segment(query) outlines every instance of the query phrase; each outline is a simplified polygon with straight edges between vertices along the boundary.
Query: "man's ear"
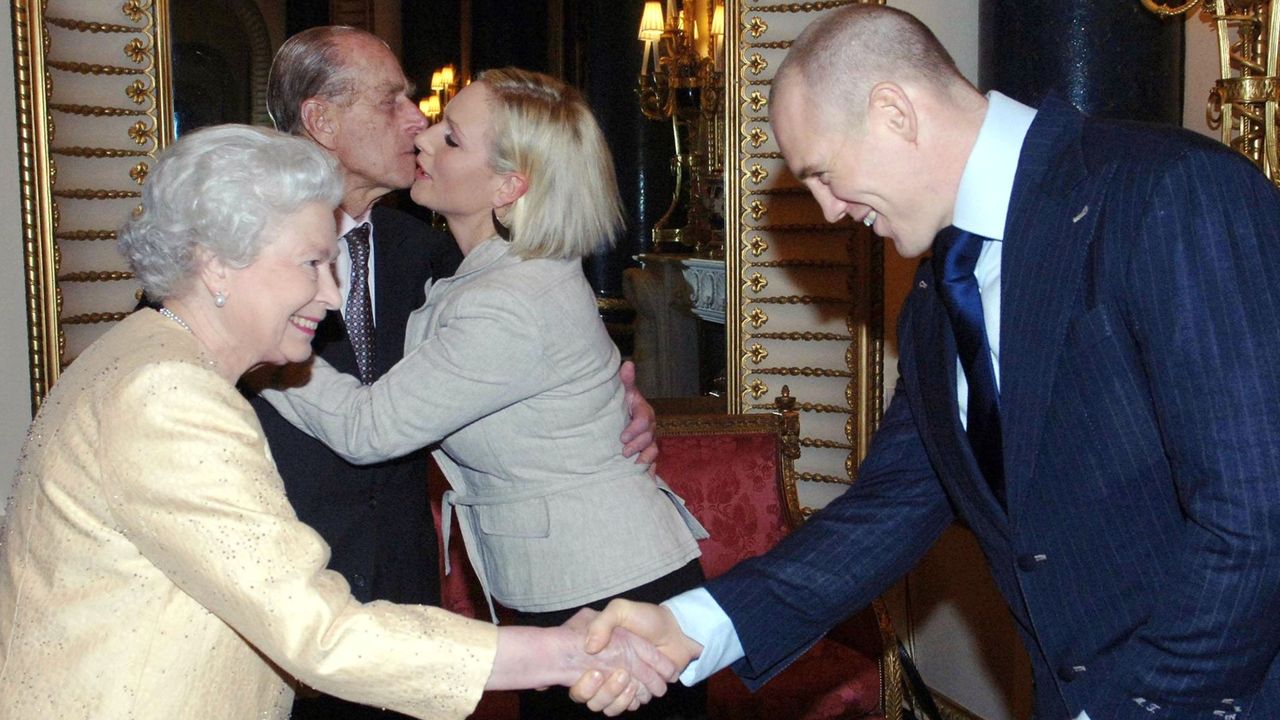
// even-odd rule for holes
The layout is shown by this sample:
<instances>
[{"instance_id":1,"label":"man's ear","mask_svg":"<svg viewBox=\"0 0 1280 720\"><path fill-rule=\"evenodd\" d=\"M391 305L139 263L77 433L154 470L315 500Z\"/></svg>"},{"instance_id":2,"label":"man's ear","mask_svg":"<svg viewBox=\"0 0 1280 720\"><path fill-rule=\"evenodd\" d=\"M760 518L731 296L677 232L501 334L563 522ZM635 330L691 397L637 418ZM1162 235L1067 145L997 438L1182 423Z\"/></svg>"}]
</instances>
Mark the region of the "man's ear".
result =
<instances>
[{"instance_id":1,"label":"man's ear","mask_svg":"<svg viewBox=\"0 0 1280 720\"><path fill-rule=\"evenodd\" d=\"M888 82L883 82L874 86L870 92L867 112L868 128L874 127L886 131L904 141L914 144L919 131L917 110L909 93L899 84Z\"/></svg>"},{"instance_id":2,"label":"man's ear","mask_svg":"<svg viewBox=\"0 0 1280 720\"><path fill-rule=\"evenodd\" d=\"M313 97L305 100L301 103L300 114L301 122L307 133L313 140L328 150L334 150L337 131L336 123L332 110L331 104L319 98Z\"/></svg>"},{"instance_id":3,"label":"man's ear","mask_svg":"<svg viewBox=\"0 0 1280 720\"><path fill-rule=\"evenodd\" d=\"M528 189L527 179L522 173L512 172L504 175L495 195L495 206L500 207L512 204L526 193Z\"/></svg>"}]
</instances>

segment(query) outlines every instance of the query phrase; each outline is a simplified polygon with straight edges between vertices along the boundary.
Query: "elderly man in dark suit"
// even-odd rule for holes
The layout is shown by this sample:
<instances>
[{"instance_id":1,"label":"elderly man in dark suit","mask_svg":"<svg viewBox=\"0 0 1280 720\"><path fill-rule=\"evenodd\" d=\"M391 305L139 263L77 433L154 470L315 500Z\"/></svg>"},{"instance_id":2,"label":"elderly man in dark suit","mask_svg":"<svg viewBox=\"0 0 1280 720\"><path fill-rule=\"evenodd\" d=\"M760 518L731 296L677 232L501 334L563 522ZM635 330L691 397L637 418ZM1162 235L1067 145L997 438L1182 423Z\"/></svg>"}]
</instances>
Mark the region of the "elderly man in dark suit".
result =
<instances>
[{"instance_id":1,"label":"elderly man in dark suit","mask_svg":"<svg viewBox=\"0 0 1280 720\"><path fill-rule=\"evenodd\" d=\"M338 159L344 174L344 195L337 220L340 236L337 268L343 299L342 317L332 313L316 332L316 353L337 368L371 383L402 358L407 316L423 303L426 281L452 275L462 257L452 238L405 213L375 204L387 194L412 184L416 167L413 137L427 125L411 96L412 88L394 54L379 38L356 28L331 26L309 29L291 37L276 54L269 81L267 106L279 130L310 138ZM438 551L426 493L427 457L425 450L371 466L353 466L282 419L264 400L253 400L293 506L302 520L316 529L332 548L330 567L345 576L357 600L439 604ZM652 409L634 390L632 367L623 372L633 419L623 437L628 455L639 453L638 461L652 462ZM332 698L299 696L292 717L331 720L399 716Z\"/></svg>"},{"instance_id":2,"label":"elderly man in dark suit","mask_svg":"<svg viewBox=\"0 0 1280 720\"><path fill-rule=\"evenodd\" d=\"M984 97L964 80L932 34L912 16L883 6L853 5L825 15L797 38L776 77L771 102L773 128L788 165L819 202L829 222L852 216L910 257L934 251L921 267L899 322L901 380L853 487L771 552L659 608L620 602L600 618L594 641L616 622L644 630L682 660L701 654L683 677L691 682L729 663L752 687L767 681L833 625L874 598L910 568L951 522L961 519L976 535L1033 661L1037 719L1091 719L1280 718L1280 346L1280 194L1255 168L1227 148L1180 130L1090 120L1059 101L1035 110L994 92Z\"/></svg>"}]
</instances>

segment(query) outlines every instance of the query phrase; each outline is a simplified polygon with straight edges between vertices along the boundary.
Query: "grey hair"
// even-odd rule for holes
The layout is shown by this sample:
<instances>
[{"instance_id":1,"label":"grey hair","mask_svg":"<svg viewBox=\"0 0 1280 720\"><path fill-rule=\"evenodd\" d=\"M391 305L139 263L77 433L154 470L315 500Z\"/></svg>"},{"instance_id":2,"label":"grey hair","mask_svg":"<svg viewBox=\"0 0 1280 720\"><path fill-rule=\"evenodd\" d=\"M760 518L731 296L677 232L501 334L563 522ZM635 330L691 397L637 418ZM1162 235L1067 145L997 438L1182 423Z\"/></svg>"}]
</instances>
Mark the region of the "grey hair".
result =
<instances>
[{"instance_id":1,"label":"grey hair","mask_svg":"<svg viewBox=\"0 0 1280 720\"><path fill-rule=\"evenodd\" d=\"M118 245L148 297L158 302L185 291L196 273L202 249L234 267L248 266L271 239L263 235L268 225L315 202L334 209L342 197L342 183L335 160L312 142L266 129L243 125L220 125L201 129L184 136L162 153L143 186L141 208L119 230Z\"/></svg>"},{"instance_id":2,"label":"grey hair","mask_svg":"<svg viewBox=\"0 0 1280 720\"><path fill-rule=\"evenodd\" d=\"M489 163L498 173L515 172L525 175L529 188L514 204L507 217L512 252L522 257L573 258L587 256L613 244L623 225L622 212L612 156L599 127L579 91L547 75L515 68L488 69L476 79L491 91L492 131Z\"/></svg>"},{"instance_id":3,"label":"grey hair","mask_svg":"<svg viewBox=\"0 0 1280 720\"><path fill-rule=\"evenodd\" d=\"M269 73L266 101L269 115L278 130L295 135L303 135L304 129L301 114L302 102L314 97L337 100L353 96L358 88L358 79L349 74L348 59L341 43L342 38L364 36L377 40L375 36L363 30L347 26L322 26L307 29L290 37L275 54Z\"/></svg>"},{"instance_id":4,"label":"grey hair","mask_svg":"<svg viewBox=\"0 0 1280 720\"><path fill-rule=\"evenodd\" d=\"M821 107L820 118L827 122L837 119L849 127L859 127L864 120L871 91L880 82L915 82L946 90L959 84L972 88L958 70L953 59L931 31L913 15L887 6L855 4L831 12L810 24L792 44L776 74L773 93L777 96L803 87L806 100Z\"/></svg>"}]
</instances>

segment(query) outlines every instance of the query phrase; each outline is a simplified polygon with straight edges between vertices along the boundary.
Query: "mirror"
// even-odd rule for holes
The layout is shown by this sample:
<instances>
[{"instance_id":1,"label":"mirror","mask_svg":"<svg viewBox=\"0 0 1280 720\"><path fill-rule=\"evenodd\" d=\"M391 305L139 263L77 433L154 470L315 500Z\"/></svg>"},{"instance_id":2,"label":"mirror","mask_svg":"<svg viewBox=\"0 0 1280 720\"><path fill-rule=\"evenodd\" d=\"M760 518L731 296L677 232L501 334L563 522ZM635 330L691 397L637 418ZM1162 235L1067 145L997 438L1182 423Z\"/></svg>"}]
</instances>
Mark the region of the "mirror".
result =
<instances>
[{"instance_id":1,"label":"mirror","mask_svg":"<svg viewBox=\"0 0 1280 720\"><path fill-rule=\"evenodd\" d=\"M33 403L38 404L61 369L110 324L124 317L136 303L136 285L114 248L115 229L134 206L155 153L173 138L174 107L179 127L232 120L267 121L262 99L274 36L290 26L285 12L299 3L264 0L228 0L225 11L212 18L205 4L184 0L124 0L120 3L14 0ZM725 362L725 404L728 411L765 410L786 384L802 409L801 503L818 507L852 481L882 408L883 304L882 246L851 225L826 225L812 200L786 169L768 126L768 96L772 75L793 37L826 6L821 3L761 4L730 0L725 5L723 124L724 259L705 262L660 299L680 312L720 313L723 339L713 339ZM520 9L487 0L435 1L437 21L452 18L475 31L456 33L462 67L503 43L493 23L523 23L546 62L537 68L559 73L584 87L604 126L620 111L639 117L634 87L643 48L636 36L643 0L529 3ZM659 215L670 196L638 185L632 167L650 153L648 138L671 131L654 122L611 137L626 197L652 194ZM349 22L367 22L381 33L404 19L397 2L334 2L330 9ZM618 278L634 252L629 251L602 264ZM624 64L617 78L603 76L603 58ZM420 37L421 18L403 24L405 38ZM653 153L664 171L671 158L669 149ZM402 57L425 57L406 42ZM424 72L451 59L422 61ZM172 62L176 97L168 92ZM670 364L658 357L649 362L668 370ZM619 291L601 303L621 300Z\"/></svg>"},{"instance_id":2,"label":"mirror","mask_svg":"<svg viewBox=\"0 0 1280 720\"><path fill-rule=\"evenodd\" d=\"M170 13L174 130L176 135L208 125L231 122L271 126L265 101L268 73L274 50L264 17L254 0L224 0L224 12L210 13L207 4L180 0L170 4Z\"/></svg>"}]
</instances>

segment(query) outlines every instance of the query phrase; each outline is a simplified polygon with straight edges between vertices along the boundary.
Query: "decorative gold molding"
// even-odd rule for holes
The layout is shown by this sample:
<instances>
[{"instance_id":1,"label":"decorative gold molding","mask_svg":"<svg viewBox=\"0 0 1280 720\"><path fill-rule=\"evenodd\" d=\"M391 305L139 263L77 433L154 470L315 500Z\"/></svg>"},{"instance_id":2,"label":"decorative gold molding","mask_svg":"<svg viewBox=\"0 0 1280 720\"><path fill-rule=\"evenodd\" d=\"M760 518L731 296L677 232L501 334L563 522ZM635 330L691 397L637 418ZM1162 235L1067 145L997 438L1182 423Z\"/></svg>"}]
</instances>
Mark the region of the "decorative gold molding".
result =
<instances>
[{"instance_id":1,"label":"decorative gold molding","mask_svg":"<svg viewBox=\"0 0 1280 720\"><path fill-rule=\"evenodd\" d=\"M822 260L804 260L796 259L794 260L760 261L751 263L751 267L756 268L798 268L833 269L853 269L857 265L845 262Z\"/></svg>"},{"instance_id":2,"label":"decorative gold molding","mask_svg":"<svg viewBox=\"0 0 1280 720\"><path fill-rule=\"evenodd\" d=\"M806 367L777 367L773 368L758 368L752 369L752 374L785 376L794 377L837 377L841 378L854 376L851 371L826 368Z\"/></svg>"},{"instance_id":3,"label":"decorative gold molding","mask_svg":"<svg viewBox=\"0 0 1280 720\"><path fill-rule=\"evenodd\" d=\"M118 312L98 313L86 313L78 315L63 317L60 322L65 325L77 325L96 324L116 322L123 320L128 316L128 312Z\"/></svg>"},{"instance_id":4,"label":"decorative gold molding","mask_svg":"<svg viewBox=\"0 0 1280 720\"><path fill-rule=\"evenodd\" d=\"M805 331L783 332L749 333L748 338L775 339L806 342L821 341L832 341L853 342L855 338L852 334L841 334Z\"/></svg>"},{"instance_id":5,"label":"decorative gold molding","mask_svg":"<svg viewBox=\"0 0 1280 720\"><path fill-rule=\"evenodd\" d=\"M66 113L86 116L97 117L140 116L147 114L142 111L125 108L49 103L48 107L53 110L57 110Z\"/></svg>"},{"instance_id":6,"label":"decorative gold molding","mask_svg":"<svg viewBox=\"0 0 1280 720\"><path fill-rule=\"evenodd\" d=\"M750 194L754 196L779 196L808 197L809 193L804 187L784 187L782 188L751 189Z\"/></svg>"},{"instance_id":7,"label":"decorative gold molding","mask_svg":"<svg viewBox=\"0 0 1280 720\"><path fill-rule=\"evenodd\" d=\"M58 232L55 236L57 240L82 241L117 240L117 231L113 230L82 230L80 231L66 231Z\"/></svg>"},{"instance_id":8,"label":"decorative gold molding","mask_svg":"<svg viewBox=\"0 0 1280 720\"><path fill-rule=\"evenodd\" d=\"M825 0L817 2L793 3L787 4L755 6L751 8L753 12L804 13L822 11L855 4L866 4L861 0Z\"/></svg>"},{"instance_id":9,"label":"decorative gold molding","mask_svg":"<svg viewBox=\"0 0 1280 720\"><path fill-rule=\"evenodd\" d=\"M60 282L106 282L126 280L131 280L135 278L134 273L125 271L84 271L61 274L58 278Z\"/></svg>"},{"instance_id":10,"label":"decorative gold molding","mask_svg":"<svg viewBox=\"0 0 1280 720\"><path fill-rule=\"evenodd\" d=\"M797 403L797 409L803 411L816 413L847 414L848 408L845 406L826 404L806 403ZM750 406L753 409L770 409L772 405L754 404Z\"/></svg>"},{"instance_id":11,"label":"decorative gold molding","mask_svg":"<svg viewBox=\"0 0 1280 720\"><path fill-rule=\"evenodd\" d=\"M1140 0L1147 10L1165 17L1190 13L1199 7L1204 17L1214 23L1218 38L1219 77L1209 95L1206 112L1209 128L1220 130L1221 141L1248 158L1276 185L1280 187L1280 3L1275 0L1192 0L1172 5L1154 0Z\"/></svg>"},{"instance_id":12,"label":"decorative gold molding","mask_svg":"<svg viewBox=\"0 0 1280 720\"><path fill-rule=\"evenodd\" d=\"M125 66L112 66L93 63L54 61L49 61L48 66L53 69L80 74L93 75L119 76L124 75L138 75L145 74L146 70Z\"/></svg>"},{"instance_id":13,"label":"decorative gold molding","mask_svg":"<svg viewBox=\"0 0 1280 720\"><path fill-rule=\"evenodd\" d=\"M91 148L78 147L50 148L49 153L74 157L93 158L147 157L153 154L147 151L110 148Z\"/></svg>"},{"instance_id":14,"label":"decorative gold molding","mask_svg":"<svg viewBox=\"0 0 1280 720\"><path fill-rule=\"evenodd\" d=\"M52 196L61 198L87 200L113 200L127 198L141 198L141 191L126 191L103 189L68 189L66 190L55 190Z\"/></svg>"},{"instance_id":15,"label":"decorative gold molding","mask_svg":"<svg viewBox=\"0 0 1280 720\"><path fill-rule=\"evenodd\" d=\"M847 485L851 484L851 480L847 477L830 475L820 473L806 472L802 472L798 474L798 479L809 482L814 482L826 484L832 484Z\"/></svg>"},{"instance_id":16,"label":"decorative gold molding","mask_svg":"<svg viewBox=\"0 0 1280 720\"><path fill-rule=\"evenodd\" d=\"M125 25L93 22L46 16L44 22L48 25L52 25L80 32L103 33L130 33L138 31L136 27Z\"/></svg>"},{"instance_id":17,"label":"decorative gold molding","mask_svg":"<svg viewBox=\"0 0 1280 720\"><path fill-rule=\"evenodd\" d=\"M832 449L851 450L855 449L853 445L848 443L841 443L825 439L817 438L806 438L801 438L801 443L802 447L810 447L828 449Z\"/></svg>"},{"instance_id":18,"label":"decorative gold molding","mask_svg":"<svg viewBox=\"0 0 1280 720\"><path fill-rule=\"evenodd\" d=\"M809 305L821 304L832 305L846 305L850 302L847 298L797 295L777 296L753 297L751 301L764 304Z\"/></svg>"},{"instance_id":19,"label":"decorative gold molding","mask_svg":"<svg viewBox=\"0 0 1280 720\"><path fill-rule=\"evenodd\" d=\"M120 22L69 16L65 8L56 15L45 15L45 0L12 0L12 10L22 206L32 404L34 410L70 360L64 326L105 326L124 317L136 294L131 287L110 291L112 307L103 306L102 289L86 295L85 284L129 281L129 273L98 265L94 249L83 241L114 240L115 230L62 228L100 228L122 221L139 193L136 186L150 166L146 161L121 168L107 162L123 158L152 158L172 137L171 106L167 92L157 93L156 88L168 88L167 0L127 0L117 6ZM53 103L64 73L105 78L137 76L123 87L105 81L76 98L77 103ZM98 138L104 147L53 146L54 126L57 119L75 118L79 135ZM64 187L52 159L57 156L63 177L102 177L100 188ZM90 307L75 316L61 317L63 302L69 297L75 307ZM121 133L117 117L139 117ZM83 270L59 273L63 262ZM51 26L69 32L49 33ZM56 6L74 9L74 2Z\"/></svg>"}]
</instances>

